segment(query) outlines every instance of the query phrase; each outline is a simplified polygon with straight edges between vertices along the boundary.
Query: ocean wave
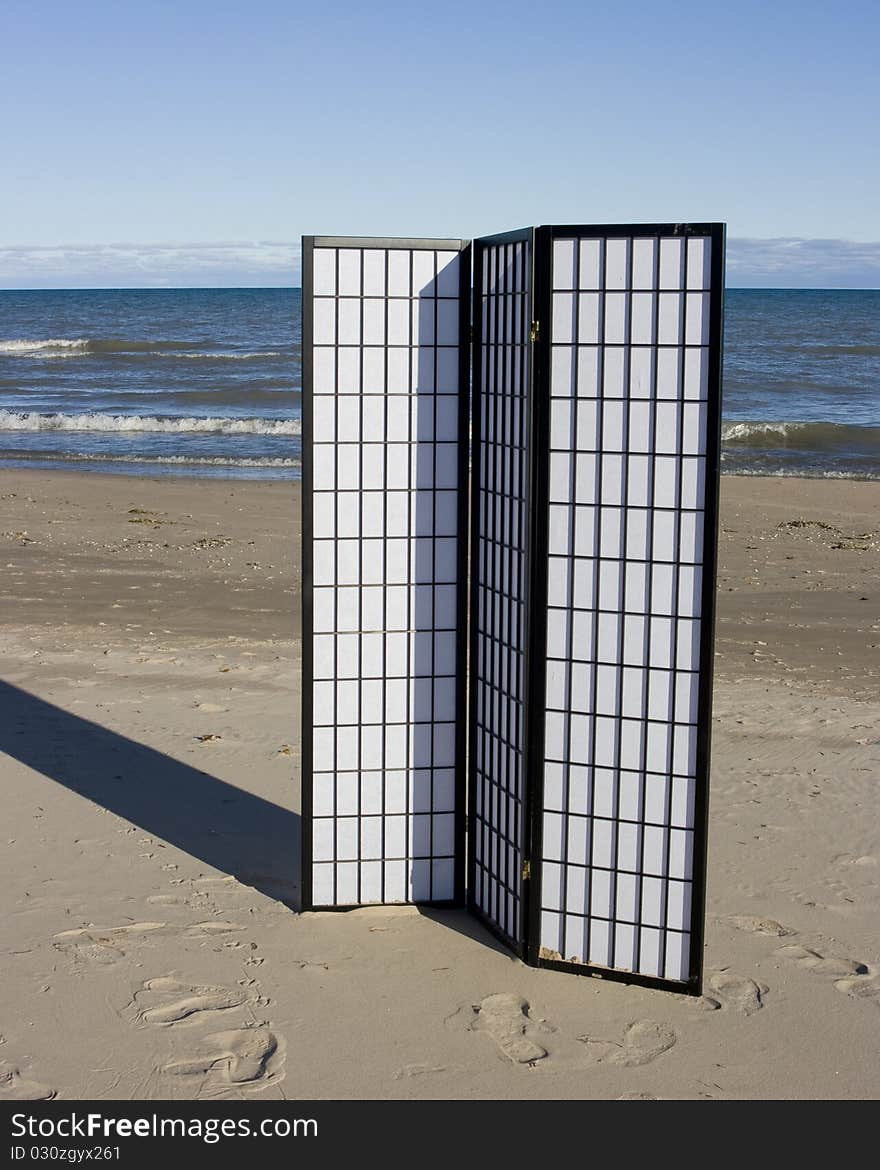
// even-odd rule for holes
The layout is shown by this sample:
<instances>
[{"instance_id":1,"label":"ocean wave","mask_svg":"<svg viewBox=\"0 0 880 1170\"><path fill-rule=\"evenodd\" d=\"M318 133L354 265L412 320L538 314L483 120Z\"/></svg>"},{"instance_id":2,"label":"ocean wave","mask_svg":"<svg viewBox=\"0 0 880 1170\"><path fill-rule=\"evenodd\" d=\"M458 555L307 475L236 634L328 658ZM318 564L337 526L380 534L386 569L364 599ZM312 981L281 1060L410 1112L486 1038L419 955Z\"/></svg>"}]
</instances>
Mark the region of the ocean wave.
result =
<instances>
[{"instance_id":1,"label":"ocean wave","mask_svg":"<svg viewBox=\"0 0 880 1170\"><path fill-rule=\"evenodd\" d=\"M104 414L93 412L78 414L45 413L17 413L0 409L0 431L21 431L34 432L57 431L173 433L214 433L228 435L250 434L272 436L300 436L302 423L296 419L197 417L144 416Z\"/></svg>"},{"instance_id":2,"label":"ocean wave","mask_svg":"<svg viewBox=\"0 0 880 1170\"><path fill-rule=\"evenodd\" d=\"M723 424L721 438L724 445L747 448L783 448L827 453L880 454L880 427L820 422L796 421L730 421Z\"/></svg>"},{"instance_id":3,"label":"ocean wave","mask_svg":"<svg viewBox=\"0 0 880 1170\"><path fill-rule=\"evenodd\" d=\"M244 351L240 352L204 350L198 347L204 343L173 340L149 341L130 339L55 338L37 340L23 339L0 340L0 353L11 356L60 357L78 357L92 355L150 355L167 358L210 361L245 361L288 356L281 350Z\"/></svg>"},{"instance_id":4,"label":"ocean wave","mask_svg":"<svg viewBox=\"0 0 880 1170\"><path fill-rule=\"evenodd\" d=\"M804 479L823 479L873 481L880 481L880 472L834 469L763 467L740 467L726 468L722 462L721 474L725 476L748 477L782 477Z\"/></svg>"},{"instance_id":5,"label":"ocean wave","mask_svg":"<svg viewBox=\"0 0 880 1170\"><path fill-rule=\"evenodd\" d=\"M295 458L261 457L236 458L220 456L194 456L182 455L160 456L59 452L26 452L4 449L0 451L0 460L13 459L17 462L88 462L130 464L158 464L163 465L265 468L297 468L301 466L300 460Z\"/></svg>"},{"instance_id":6,"label":"ocean wave","mask_svg":"<svg viewBox=\"0 0 880 1170\"><path fill-rule=\"evenodd\" d=\"M38 340L14 339L0 341L0 353L5 353L13 355L20 355L49 352L85 352L89 344L89 340L84 338L77 339L51 338L52 339Z\"/></svg>"}]
</instances>

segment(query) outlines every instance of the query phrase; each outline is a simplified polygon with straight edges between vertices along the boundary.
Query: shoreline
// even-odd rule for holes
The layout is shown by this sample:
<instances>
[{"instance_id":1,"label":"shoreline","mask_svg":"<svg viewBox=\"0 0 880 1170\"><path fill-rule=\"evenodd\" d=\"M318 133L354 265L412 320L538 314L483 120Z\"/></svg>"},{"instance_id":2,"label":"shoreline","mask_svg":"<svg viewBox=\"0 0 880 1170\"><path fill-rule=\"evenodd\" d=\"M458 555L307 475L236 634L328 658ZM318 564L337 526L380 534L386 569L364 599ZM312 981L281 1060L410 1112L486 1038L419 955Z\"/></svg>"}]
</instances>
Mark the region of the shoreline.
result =
<instances>
[{"instance_id":1,"label":"shoreline","mask_svg":"<svg viewBox=\"0 0 880 1170\"><path fill-rule=\"evenodd\" d=\"M213 472L208 470L188 474L177 471L162 472L148 471L138 472L121 468L65 465L51 467L30 459L19 464L0 464L0 474L33 474L114 477L161 482L168 480L188 482L194 480L206 480L223 483L261 483L302 484L302 474L224 474L225 467ZM721 468L720 475L722 479L802 480L824 482L880 483L880 473L859 472L851 474L841 472L811 473L803 471L728 470ZM254 469L245 466L241 469L246 472ZM273 471L270 464L263 471Z\"/></svg>"}]
</instances>

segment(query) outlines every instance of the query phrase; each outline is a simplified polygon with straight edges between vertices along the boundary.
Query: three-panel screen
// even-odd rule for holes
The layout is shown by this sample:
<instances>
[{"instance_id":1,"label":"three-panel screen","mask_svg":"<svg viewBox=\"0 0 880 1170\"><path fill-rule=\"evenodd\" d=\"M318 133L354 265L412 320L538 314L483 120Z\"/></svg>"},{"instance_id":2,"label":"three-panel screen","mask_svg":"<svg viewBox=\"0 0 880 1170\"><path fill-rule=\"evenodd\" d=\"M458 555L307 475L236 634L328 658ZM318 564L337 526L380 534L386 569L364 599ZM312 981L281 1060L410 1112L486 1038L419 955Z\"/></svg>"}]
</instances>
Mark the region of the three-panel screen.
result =
<instances>
[{"instance_id":1,"label":"three-panel screen","mask_svg":"<svg viewBox=\"0 0 880 1170\"><path fill-rule=\"evenodd\" d=\"M701 969L717 512L724 232L721 224L533 228L474 241L307 238L304 242L304 611L303 714L304 907L311 908L401 902L468 905L511 948L532 963L698 991Z\"/></svg>"}]
</instances>

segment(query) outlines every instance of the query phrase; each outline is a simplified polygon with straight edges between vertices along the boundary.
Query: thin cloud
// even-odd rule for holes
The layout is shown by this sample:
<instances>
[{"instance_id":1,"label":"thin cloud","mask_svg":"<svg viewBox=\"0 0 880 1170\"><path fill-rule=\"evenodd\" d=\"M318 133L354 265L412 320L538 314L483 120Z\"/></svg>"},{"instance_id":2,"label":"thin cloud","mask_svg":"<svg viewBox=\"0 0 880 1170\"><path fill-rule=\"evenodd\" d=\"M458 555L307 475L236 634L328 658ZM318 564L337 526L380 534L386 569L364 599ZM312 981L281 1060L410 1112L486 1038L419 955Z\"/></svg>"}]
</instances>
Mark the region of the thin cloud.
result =
<instances>
[{"instance_id":1,"label":"thin cloud","mask_svg":"<svg viewBox=\"0 0 880 1170\"><path fill-rule=\"evenodd\" d=\"M298 286L301 279L301 250L298 242L272 241L234 241L190 244L181 243L36 246L0 246L0 288ZM880 243L827 239L780 238L767 239L735 238L728 239L727 284L736 287L880 287Z\"/></svg>"},{"instance_id":2,"label":"thin cloud","mask_svg":"<svg viewBox=\"0 0 880 1170\"><path fill-rule=\"evenodd\" d=\"M147 245L126 243L100 245L22 246L0 247L0 287L12 288L117 287L158 287L291 286L300 284L300 244L258 241L187 244L172 243Z\"/></svg>"},{"instance_id":3,"label":"thin cloud","mask_svg":"<svg viewBox=\"0 0 880 1170\"><path fill-rule=\"evenodd\" d=\"M859 242L835 239L776 238L770 239L735 238L728 241L727 260L727 280L729 285L743 287L849 287L880 288L880 242Z\"/></svg>"}]
</instances>

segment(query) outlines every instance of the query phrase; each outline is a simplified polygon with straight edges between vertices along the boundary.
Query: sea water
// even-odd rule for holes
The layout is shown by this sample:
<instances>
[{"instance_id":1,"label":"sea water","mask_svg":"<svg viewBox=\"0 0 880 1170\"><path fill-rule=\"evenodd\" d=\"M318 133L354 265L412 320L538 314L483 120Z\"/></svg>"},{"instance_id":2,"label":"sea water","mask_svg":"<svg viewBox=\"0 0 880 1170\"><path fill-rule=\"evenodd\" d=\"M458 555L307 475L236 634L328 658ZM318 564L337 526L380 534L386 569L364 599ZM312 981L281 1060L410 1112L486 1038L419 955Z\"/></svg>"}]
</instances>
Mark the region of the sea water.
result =
<instances>
[{"instance_id":1,"label":"sea water","mask_svg":"<svg viewBox=\"0 0 880 1170\"><path fill-rule=\"evenodd\" d=\"M0 465L116 471L153 475L162 473L267 478L298 476L301 451L301 296L297 289L190 289L178 290L0 291Z\"/></svg>"},{"instance_id":2,"label":"sea water","mask_svg":"<svg viewBox=\"0 0 880 1170\"><path fill-rule=\"evenodd\" d=\"M299 478L301 454L301 295L298 289L0 291L0 466L83 469L129 473L261 478ZM722 472L880 479L880 290L757 290L735 289L726 293L722 447Z\"/></svg>"},{"instance_id":3,"label":"sea water","mask_svg":"<svg viewBox=\"0 0 880 1170\"><path fill-rule=\"evenodd\" d=\"M722 427L722 472L735 473L880 479L880 290L735 290L726 292Z\"/></svg>"}]
</instances>

